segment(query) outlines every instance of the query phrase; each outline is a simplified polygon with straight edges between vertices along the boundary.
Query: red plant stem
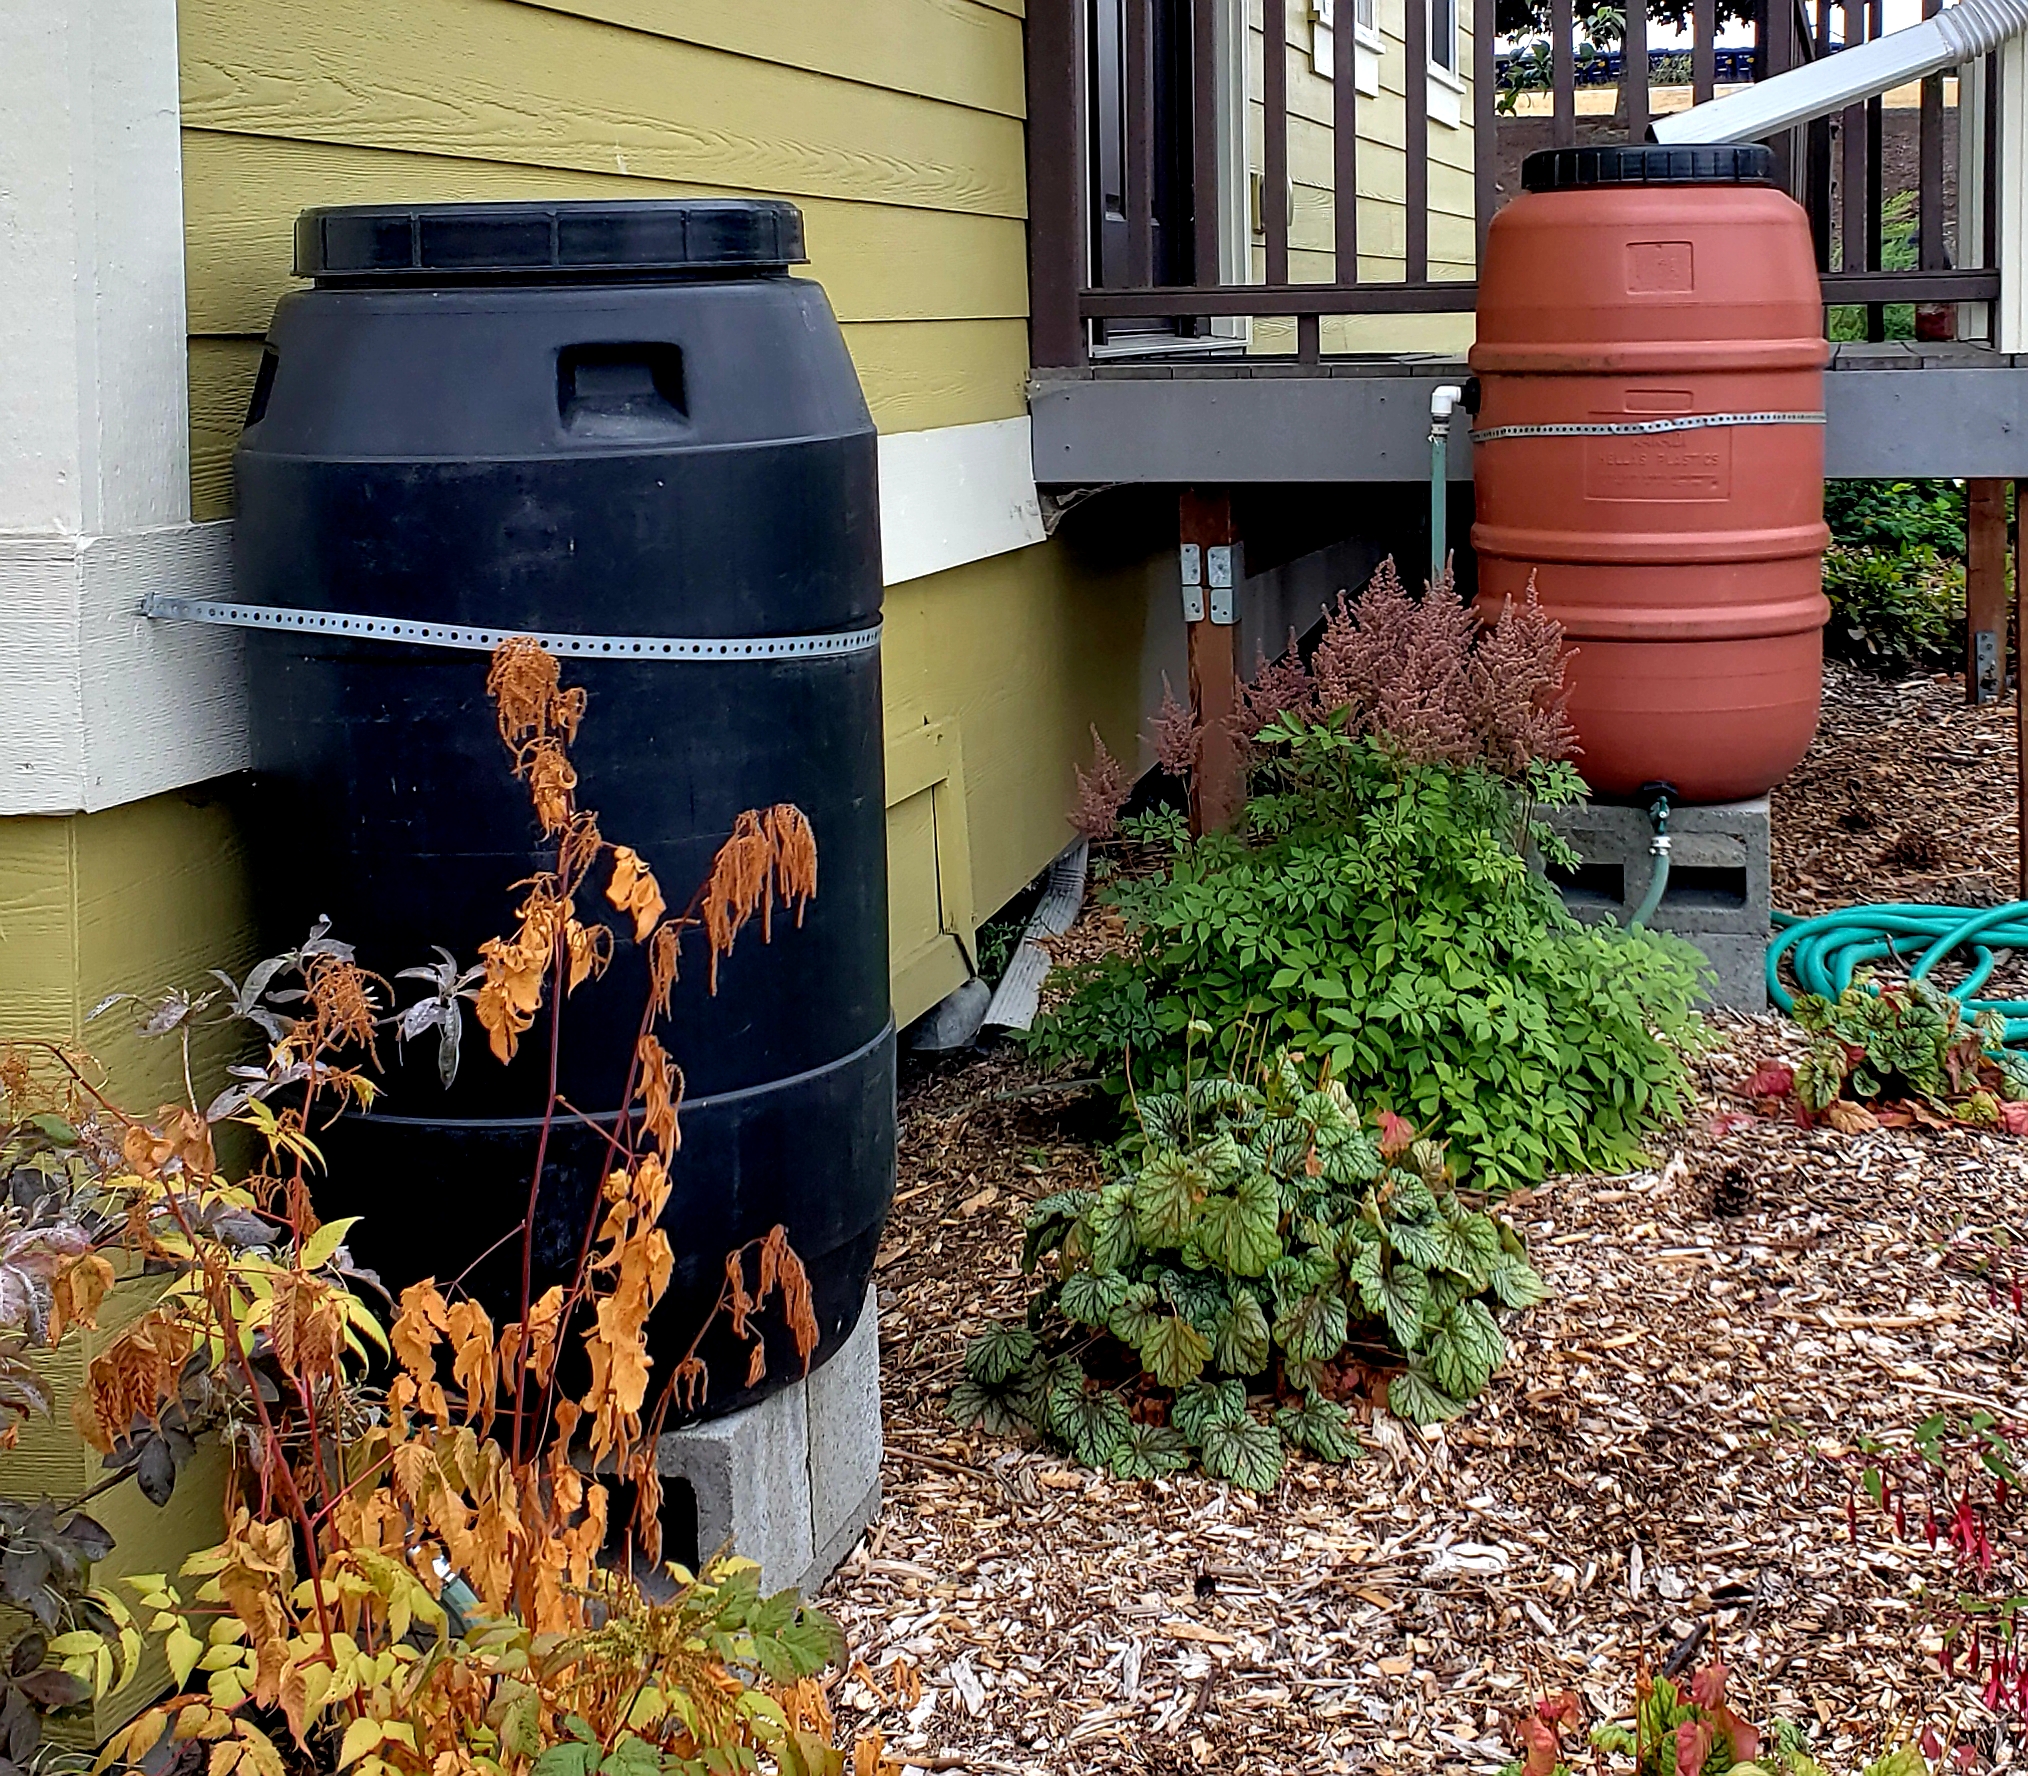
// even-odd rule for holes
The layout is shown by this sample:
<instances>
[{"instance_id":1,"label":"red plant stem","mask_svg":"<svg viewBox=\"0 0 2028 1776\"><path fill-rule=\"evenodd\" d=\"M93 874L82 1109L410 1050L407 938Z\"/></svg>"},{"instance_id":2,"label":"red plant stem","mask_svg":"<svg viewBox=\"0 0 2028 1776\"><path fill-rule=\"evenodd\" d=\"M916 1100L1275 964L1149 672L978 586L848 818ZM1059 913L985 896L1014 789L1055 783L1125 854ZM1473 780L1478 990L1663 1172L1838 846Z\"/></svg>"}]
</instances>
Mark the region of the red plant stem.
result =
<instances>
[{"instance_id":1,"label":"red plant stem","mask_svg":"<svg viewBox=\"0 0 2028 1776\"><path fill-rule=\"evenodd\" d=\"M305 1556L326 1659L335 1666L332 1623L323 1588L315 1529L259 1387L249 1352L231 1310L229 1278L220 1278L212 1304L251 1399L270 1458L263 1466L263 1486L269 1470L278 1471L305 1545ZM172 1189L165 1196L194 1255L198 1254L198 1239ZM196 1260L210 1274L201 1257Z\"/></svg>"},{"instance_id":2,"label":"red plant stem","mask_svg":"<svg viewBox=\"0 0 2028 1776\"><path fill-rule=\"evenodd\" d=\"M567 939L560 928L553 950L550 1037L547 1090L523 1227L519 1315L511 1461L515 1468L522 1466L525 1387L531 1336L529 1321L532 1302L534 1222L546 1161L547 1149L557 1107L564 991L566 981Z\"/></svg>"}]
</instances>

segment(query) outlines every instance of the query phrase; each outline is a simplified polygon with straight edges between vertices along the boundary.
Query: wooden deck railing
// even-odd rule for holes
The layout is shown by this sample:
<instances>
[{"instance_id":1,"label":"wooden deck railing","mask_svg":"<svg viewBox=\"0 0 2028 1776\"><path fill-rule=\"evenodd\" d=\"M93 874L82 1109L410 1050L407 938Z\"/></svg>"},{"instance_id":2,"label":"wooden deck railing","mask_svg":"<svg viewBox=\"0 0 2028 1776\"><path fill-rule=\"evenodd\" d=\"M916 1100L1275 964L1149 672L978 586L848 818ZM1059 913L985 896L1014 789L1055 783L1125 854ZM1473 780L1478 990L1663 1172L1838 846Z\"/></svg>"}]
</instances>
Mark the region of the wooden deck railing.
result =
<instances>
[{"instance_id":1,"label":"wooden deck railing","mask_svg":"<svg viewBox=\"0 0 2028 1776\"><path fill-rule=\"evenodd\" d=\"M1163 321L1201 341L1217 318L1293 318L1296 362L1321 361L1324 317L1471 311L1477 295L1473 281L1431 277L1429 81L1406 79L1401 275L1361 278L1358 203L1332 199L1331 281L1292 281L1288 0L1266 0L1260 49L1260 214L1252 231L1262 282L1220 278L1221 242L1235 220L1219 143L1231 129L1217 68L1222 16L1233 0L1028 0L1032 346L1038 366L1082 366L1109 323ZM1865 337L1886 337L1888 304L1915 303L1922 337L1950 337L1957 303L1992 301L1998 294L1995 132L1980 123L1977 203L1957 203L1947 190L1944 75L1922 83L1913 203L1884 191L1883 100L1852 106L1838 119L1836 169L1830 118L1785 133L1774 142L1782 178L1810 214L1827 307L1862 306ZM1574 0L1550 0L1550 142L1641 139L1652 116L1647 0L1626 0L1616 116L1581 119ZM1884 0L1760 0L1751 66L1771 74L1883 31ZM1488 0L1470 0L1470 116L1474 137L1473 211L1479 247L1498 204L1497 71ZM1331 184L1337 195L1358 189L1361 108L1378 102L1358 91L1354 0L1341 0L1333 43ZM1117 8L1117 85L1120 215L1094 214L1097 7ZM1701 102L1717 87L1716 0L1692 0L1691 98ZM1387 83L1428 62L1429 0L1405 0L1404 43L1386 42ZM1960 126L1998 115L1998 58L1962 69ZM1175 190L1174 132L1187 114L1186 194ZM1187 282L1155 274L1181 262L1188 239ZM1165 342L1140 335L1137 350L1161 350ZM1166 226L1156 213L1167 178Z\"/></svg>"}]
</instances>

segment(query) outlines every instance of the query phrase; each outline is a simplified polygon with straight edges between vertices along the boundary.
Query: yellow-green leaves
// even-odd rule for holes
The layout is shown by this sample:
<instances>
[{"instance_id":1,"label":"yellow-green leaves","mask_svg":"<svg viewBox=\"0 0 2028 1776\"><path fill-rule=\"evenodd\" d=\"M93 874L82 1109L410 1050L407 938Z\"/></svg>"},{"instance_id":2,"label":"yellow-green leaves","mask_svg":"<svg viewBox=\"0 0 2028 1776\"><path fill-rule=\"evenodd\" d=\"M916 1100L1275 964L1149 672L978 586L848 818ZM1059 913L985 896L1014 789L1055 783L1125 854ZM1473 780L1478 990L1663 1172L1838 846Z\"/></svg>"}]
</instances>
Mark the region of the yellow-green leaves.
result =
<instances>
[{"instance_id":1,"label":"yellow-green leaves","mask_svg":"<svg viewBox=\"0 0 2028 1776\"><path fill-rule=\"evenodd\" d=\"M361 1217L351 1216L323 1223L302 1246L298 1255L301 1268L310 1271L320 1269L331 1261L353 1227L358 1224Z\"/></svg>"},{"instance_id":2,"label":"yellow-green leaves","mask_svg":"<svg viewBox=\"0 0 2028 1776\"><path fill-rule=\"evenodd\" d=\"M1162 1387L1176 1388L1195 1380L1212 1356L1212 1344L1186 1320L1178 1316L1156 1317L1139 1343L1139 1353L1146 1369Z\"/></svg>"}]
</instances>

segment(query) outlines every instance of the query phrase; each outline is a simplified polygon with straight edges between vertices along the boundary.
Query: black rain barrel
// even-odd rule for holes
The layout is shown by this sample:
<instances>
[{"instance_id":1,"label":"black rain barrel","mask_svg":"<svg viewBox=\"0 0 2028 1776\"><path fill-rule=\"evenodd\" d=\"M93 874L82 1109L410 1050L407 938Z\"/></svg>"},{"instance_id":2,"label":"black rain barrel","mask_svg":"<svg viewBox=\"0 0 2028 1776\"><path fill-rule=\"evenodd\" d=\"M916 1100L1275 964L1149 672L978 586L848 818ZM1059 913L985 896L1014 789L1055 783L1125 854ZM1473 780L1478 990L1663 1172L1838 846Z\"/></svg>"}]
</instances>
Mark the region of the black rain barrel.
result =
<instances>
[{"instance_id":1,"label":"black rain barrel","mask_svg":"<svg viewBox=\"0 0 2028 1776\"><path fill-rule=\"evenodd\" d=\"M668 1227L678 1266L651 1333L660 1380L712 1308L727 1251L781 1223L810 1271L826 1357L854 1327L894 1184L894 1037L889 1004L875 430L823 289L786 271L804 258L800 212L770 201L357 206L304 212L296 228L296 272L315 282L278 303L236 461L238 598L292 624L249 633L256 896L270 947L294 944L321 914L381 976L513 931L516 882L552 862L500 743L484 690L488 635L548 635L590 702L572 758L606 837L639 850L680 909L741 809L793 801L809 816L819 850L819 891L802 924L743 934L709 995L700 941L693 936L665 1041L688 1075ZM323 1212L366 1215L353 1249L391 1283L456 1276L519 1222L526 1200L548 1066L541 1022L504 1069L468 1018L463 1066L449 1092L437 1080L433 1037L393 1055L383 1100L320 1136L333 1164ZM567 1001L559 1086L571 1105L611 1126L647 988L643 954L622 936L611 972ZM601 1138L569 1120L556 1127L537 1222L537 1265L547 1279L569 1273L604 1166ZM773 1313L767 1378L748 1390L742 1348L712 1341L707 1415L750 1402L800 1373ZM468 1283L499 1319L518 1301L518 1248L509 1242ZM468 630L465 648L336 631L330 616ZM592 890L580 905L623 924ZM711 645L655 654L667 637Z\"/></svg>"}]
</instances>

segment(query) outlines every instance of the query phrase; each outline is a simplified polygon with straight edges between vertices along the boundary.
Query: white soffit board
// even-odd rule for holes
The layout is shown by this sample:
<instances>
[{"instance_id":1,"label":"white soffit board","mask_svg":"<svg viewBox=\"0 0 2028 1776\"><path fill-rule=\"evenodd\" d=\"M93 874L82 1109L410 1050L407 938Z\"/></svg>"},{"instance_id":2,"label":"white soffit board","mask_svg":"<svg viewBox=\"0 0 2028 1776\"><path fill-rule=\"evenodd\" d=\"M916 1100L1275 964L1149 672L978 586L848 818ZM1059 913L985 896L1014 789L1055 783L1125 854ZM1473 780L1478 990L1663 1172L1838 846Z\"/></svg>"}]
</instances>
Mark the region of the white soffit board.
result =
<instances>
[{"instance_id":1,"label":"white soffit board","mask_svg":"<svg viewBox=\"0 0 2028 1776\"><path fill-rule=\"evenodd\" d=\"M1040 543L1045 535L1033 471L1030 420L1025 417L881 436L879 442L880 510L884 584L894 585Z\"/></svg>"}]
</instances>

